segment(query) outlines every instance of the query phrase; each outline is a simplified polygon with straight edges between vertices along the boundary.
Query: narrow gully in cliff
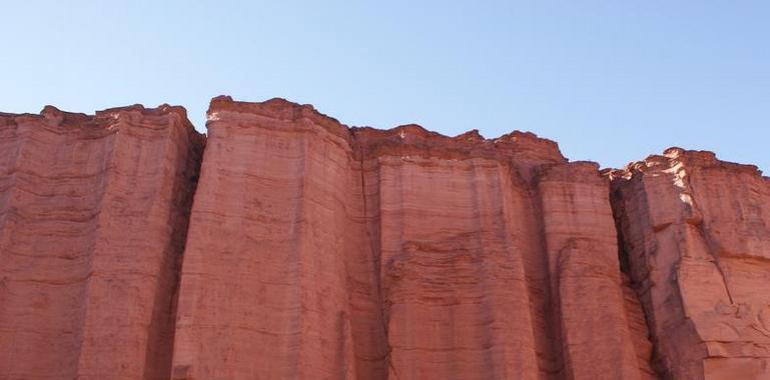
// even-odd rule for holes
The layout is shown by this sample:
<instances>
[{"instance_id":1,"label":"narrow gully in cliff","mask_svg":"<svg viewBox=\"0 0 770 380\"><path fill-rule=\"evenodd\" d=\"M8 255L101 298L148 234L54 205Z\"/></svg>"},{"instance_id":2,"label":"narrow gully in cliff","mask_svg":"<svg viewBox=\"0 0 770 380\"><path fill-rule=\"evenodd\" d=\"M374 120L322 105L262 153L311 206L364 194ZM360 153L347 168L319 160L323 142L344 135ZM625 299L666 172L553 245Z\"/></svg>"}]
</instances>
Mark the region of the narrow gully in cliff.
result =
<instances>
[{"instance_id":1,"label":"narrow gully in cliff","mask_svg":"<svg viewBox=\"0 0 770 380\"><path fill-rule=\"evenodd\" d=\"M610 182L608 188L610 204L612 210L617 239L619 269L623 276L624 282L626 282L640 308L647 331L646 338L652 345L652 354L648 361L651 368L654 372L655 376L660 379L667 379L671 377L666 374L662 361L656 340L651 332L653 331L652 312L646 308L640 297L641 285L633 280L631 263L627 249L627 243L626 230L627 216L625 213L625 207L621 192L614 188L613 180L623 180L621 179L613 179L610 175ZM606 170L605 173L609 173L613 170Z\"/></svg>"},{"instance_id":2,"label":"narrow gully in cliff","mask_svg":"<svg viewBox=\"0 0 770 380\"><path fill-rule=\"evenodd\" d=\"M563 378L565 374L565 365L563 347L563 338L559 310L558 289L554 289L551 285L557 276L549 270L549 262L547 251L545 223L543 211L543 200L541 192L537 185L537 180L532 177L522 179L528 186L528 196L530 200L534 219L537 243L541 254L537 257L538 265L547 270L542 270L545 285L542 310L537 310L537 306L532 308L533 313L541 312L545 317L546 321L543 333L546 344L545 345L546 352L544 353L546 364L542 366L548 377ZM535 294L530 294L530 297L535 297Z\"/></svg>"},{"instance_id":3,"label":"narrow gully in cliff","mask_svg":"<svg viewBox=\"0 0 770 380\"><path fill-rule=\"evenodd\" d=\"M364 227L372 261L374 265L374 270L376 274L382 273L382 264L377 243L375 241L372 233L370 229L367 193L366 177L364 163L365 153L362 145L358 143L358 150L353 153L358 155L357 162L360 172L360 184L362 208L363 212ZM388 337L388 330L385 312L383 305L383 291L381 277L377 275L375 282L375 296L379 305L379 314L382 333L384 337ZM395 380L400 380L398 374L391 361L391 357L392 349L385 338L386 346L386 355L382 360L386 362L388 369L394 374ZM383 374L384 378L387 378L387 374ZM353 137L355 142L355 133Z\"/></svg>"},{"instance_id":4,"label":"narrow gully in cliff","mask_svg":"<svg viewBox=\"0 0 770 380\"><path fill-rule=\"evenodd\" d=\"M182 202L183 221L183 225L179 226L179 230L175 235L179 235L180 254L173 257L173 287L171 292L172 296L168 306L171 311L169 317L170 323L172 327L172 333L170 339L169 349L171 353L168 358L168 362L164 364L170 375L172 370L174 346L175 342L177 313L181 280L182 267L184 263L184 253L186 248L189 229L190 219L200 176L203 158L205 152L206 138L205 134L201 136L199 148L193 156L193 160L187 160L185 172L189 180L188 198ZM148 357L146 360L153 360L149 357L152 351L148 346L147 353ZM145 373L145 379L152 379L152 374ZM184 189L178 189L181 193Z\"/></svg>"}]
</instances>

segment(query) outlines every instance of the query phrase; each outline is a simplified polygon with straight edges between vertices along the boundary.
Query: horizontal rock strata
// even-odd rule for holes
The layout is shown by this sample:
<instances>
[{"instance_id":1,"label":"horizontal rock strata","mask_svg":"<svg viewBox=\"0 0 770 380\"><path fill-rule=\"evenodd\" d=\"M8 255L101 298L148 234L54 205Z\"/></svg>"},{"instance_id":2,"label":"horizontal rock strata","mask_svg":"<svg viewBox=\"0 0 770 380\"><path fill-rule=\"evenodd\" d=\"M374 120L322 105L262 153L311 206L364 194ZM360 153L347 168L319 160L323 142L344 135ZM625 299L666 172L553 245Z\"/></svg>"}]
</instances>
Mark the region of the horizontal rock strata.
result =
<instances>
[{"instance_id":1,"label":"horizontal rock strata","mask_svg":"<svg viewBox=\"0 0 770 380\"><path fill-rule=\"evenodd\" d=\"M364 128L348 128L310 108L277 99L262 103L241 103L224 97L213 100L209 113L207 148L192 214L181 284L174 365L174 379L237 378L347 378L376 379L441 378L452 379L597 377L640 378L651 376L647 332L633 334L641 325L630 319L627 307L617 256L617 239L608 195L609 184L592 163L567 163L553 142L518 132L488 141L473 131L450 139L410 124L387 131Z\"/></svg>"},{"instance_id":2,"label":"horizontal rock strata","mask_svg":"<svg viewBox=\"0 0 770 380\"><path fill-rule=\"evenodd\" d=\"M195 132L181 107L147 109L138 106L100 111L94 116L66 113L49 106L39 115L0 115L0 379L168 379L174 332L174 297L186 235L187 221L204 140Z\"/></svg>"},{"instance_id":3,"label":"horizontal rock strata","mask_svg":"<svg viewBox=\"0 0 770 380\"><path fill-rule=\"evenodd\" d=\"M0 114L0 379L444 379L770 379L770 230L770 183L755 167L718 161L712 153L674 149L619 170L600 171L594 162L568 162L553 142L522 131L487 140L474 131L450 138L410 124L387 130L346 126L308 106L277 99L253 104L219 96L211 101L205 138L195 132L181 107L123 107L82 116L46 107L40 115Z\"/></svg>"}]
</instances>

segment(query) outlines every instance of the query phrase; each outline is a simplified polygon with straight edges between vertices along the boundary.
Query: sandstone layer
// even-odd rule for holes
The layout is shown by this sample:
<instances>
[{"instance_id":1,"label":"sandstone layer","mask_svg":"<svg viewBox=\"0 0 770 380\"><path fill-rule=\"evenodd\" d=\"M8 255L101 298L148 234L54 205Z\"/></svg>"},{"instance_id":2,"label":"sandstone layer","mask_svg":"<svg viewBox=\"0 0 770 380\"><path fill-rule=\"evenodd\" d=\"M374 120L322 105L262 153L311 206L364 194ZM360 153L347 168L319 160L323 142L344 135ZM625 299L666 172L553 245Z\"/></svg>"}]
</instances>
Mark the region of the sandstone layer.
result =
<instances>
[{"instance_id":1,"label":"sandstone layer","mask_svg":"<svg viewBox=\"0 0 770 380\"><path fill-rule=\"evenodd\" d=\"M193 129L182 108L165 106L153 110L138 106L102 111L93 116L63 112L47 106L40 115L20 115L0 114L0 379L168 379L174 332L174 297L185 239L189 209L204 141Z\"/></svg>"},{"instance_id":2,"label":"sandstone layer","mask_svg":"<svg viewBox=\"0 0 770 380\"><path fill-rule=\"evenodd\" d=\"M310 107L276 99L254 104L217 96L208 110L207 137L195 133L182 107L123 107L84 116L46 107L40 115L0 114L0 379L525 379L770 379L770 183L755 167L718 161L712 153L672 149L622 169L600 171L596 163L567 161L553 142L522 131L487 140L474 131L450 138L410 124L387 130L346 126Z\"/></svg>"}]
</instances>

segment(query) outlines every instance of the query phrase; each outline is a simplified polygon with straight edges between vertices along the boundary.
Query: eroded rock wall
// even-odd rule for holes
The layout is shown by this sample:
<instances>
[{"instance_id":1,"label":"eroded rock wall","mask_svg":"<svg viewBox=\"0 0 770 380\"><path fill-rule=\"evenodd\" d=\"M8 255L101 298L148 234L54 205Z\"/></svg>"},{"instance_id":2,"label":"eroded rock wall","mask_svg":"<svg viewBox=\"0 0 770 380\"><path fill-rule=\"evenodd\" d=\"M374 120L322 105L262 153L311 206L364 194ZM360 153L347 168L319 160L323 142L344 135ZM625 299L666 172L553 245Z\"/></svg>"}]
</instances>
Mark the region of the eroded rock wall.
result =
<instances>
[{"instance_id":1,"label":"eroded rock wall","mask_svg":"<svg viewBox=\"0 0 770 380\"><path fill-rule=\"evenodd\" d=\"M49 106L39 115L0 114L0 379L168 379L174 334L174 297L186 234L189 209L204 139L193 130L182 108L163 106L157 110L132 107L102 111L93 116L66 113Z\"/></svg>"},{"instance_id":2,"label":"eroded rock wall","mask_svg":"<svg viewBox=\"0 0 770 380\"><path fill-rule=\"evenodd\" d=\"M620 170L600 171L595 163L566 161L555 143L521 131L486 140L475 131L449 138L410 124L388 130L345 126L310 107L278 99L253 104L220 97L211 100L206 139L194 131L181 107L127 107L101 111L92 116L67 113L48 106L40 115L0 114L0 379L251 379L255 378L354 379L770 379L770 291L770 185L755 167L721 162L711 153L673 149Z\"/></svg>"},{"instance_id":3,"label":"eroded rock wall","mask_svg":"<svg viewBox=\"0 0 770 380\"><path fill-rule=\"evenodd\" d=\"M666 376L682 379L761 379L770 378L768 362L770 355L770 293L767 289L770 282L770 181L759 173L756 167L722 162L709 152L687 151L673 147L660 156L652 156L621 171L613 171L613 198L627 267L650 323L660 368Z\"/></svg>"},{"instance_id":4,"label":"eroded rock wall","mask_svg":"<svg viewBox=\"0 0 770 380\"><path fill-rule=\"evenodd\" d=\"M368 379L451 378L462 379L517 378L650 378L649 344L644 324L638 324L638 308L629 311L618 262L617 241L609 198L609 183L592 163L567 163L554 143L519 131L490 141L473 132L450 138L410 125L384 131L367 128L348 128L308 107L276 99L261 103L244 103L221 97L214 100L209 111L209 137L193 211L181 283L173 375L175 379L237 378L351 378Z\"/></svg>"},{"instance_id":5,"label":"eroded rock wall","mask_svg":"<svg viewBox=\"0 0 770 380\"><path fill-rule=\"evenodd\" d=\"M355 374L355 334L362 326L352 324L353 314L359 312L350 306L354 290L359 290L346 273L356 271L357 262L349 262L354 251L365 255L367 245L362 208L361 177L349 159L352 153L342 127L338 126L339 134L322 126L326 119L310 120L290 107L254 106L254 112L241 112L228 101L216 100L211 105L208 141L192 215L182 274L174 362L174 379L263 378L353 378ZM370 347L373 362L387 354Z\"/></svg>"},{"instance_id":6,"label":"eroded rock wall","mask_svg":"<svg viewBox=\"0 0 770 380\"><path fill-rule=\"evenodd\" d=\"M541 177L539 189L543 203L542 214L554 305L560 320L562 352L564 356L565 377L572 379L611 378L616 379L643 379L655 377L650 365L645 334L634 334L634 329L640 326L632 321L633 306L624 301L626 296L619 267L617 242L608 191L608 181L597 176L598 168L594 163L572 163L551 168Z\"/></svg>"}]
</instances>

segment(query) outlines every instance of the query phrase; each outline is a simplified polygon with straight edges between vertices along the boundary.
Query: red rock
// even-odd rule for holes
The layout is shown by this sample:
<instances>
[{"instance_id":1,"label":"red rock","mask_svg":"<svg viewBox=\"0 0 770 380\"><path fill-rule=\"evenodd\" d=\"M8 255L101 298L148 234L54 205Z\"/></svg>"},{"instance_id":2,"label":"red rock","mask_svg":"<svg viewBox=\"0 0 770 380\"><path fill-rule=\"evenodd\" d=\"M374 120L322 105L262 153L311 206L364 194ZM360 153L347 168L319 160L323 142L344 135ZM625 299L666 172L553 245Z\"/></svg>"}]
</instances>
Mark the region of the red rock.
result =
<instances>
[{"instance_id":1,"label":"red rock","mask_svg":"<svg viewBox=\"0 0 770 380\"><path fill-rule=\"evenodd\" d=\"M425 379L770 379L770 293L765 291L770 281L770 182L752 166L721 162L711 153L672 149L621 170L600 171L595 163L566 161L555 143L521 131L488 140L474 131L450 138L410 124L387 130L346 126L308 106L277 99L253 104L220 97L211 100L207 139L195 133L180 106L151 109L135 106L101 111L92 116L62 112L48 106L40 115L0 114L0 379Z\"/></svg>"},{"instance_id":2,"label":"red rock","mask_svg":"<svg viewBox=\"0 0 770 380\"><path fill-rule=\"evenodd\" d=\"M668 377L694 379L759 379L770 378L768 362L770 355L770 294L766 290L770 276L770 229L770 182L761 176L756 167L718 161L711 152L686 151L678 148L666 150L663 156L652 156L613 174L614 204L624 242L623 246L629 270L651 324L661 372Z\"/></svg>"},{"instance_id":3,"label":"red rock","mask_svg":"<svg viewBox=\"0 0 770 380\"><path fill-rule=\"evenodd\" d=\"M575 163L549 168L540 181L540 196L543 202L542 211L555 314L560 316L561 342L566 378L587 379L603 378L620 379L640 379L651 375L648 363L637 349L645 344L646 335L633 334L626 308L625 296L617 258L618 248L608 191L609 183L597 176L598 166L591 163Z\"/></svg>"},{"instance_id":4,"label":"red rock","mask_svg":"<svg viewBox=\"0 0 770 380\"><path fill-rule=\"evenodd\" d=\"M308 107L276 99L261 103L241 103L222 96L213 100L209 113L209 136L193 212L182 274L173 375L175 379L239 378L463 378L556 378L649 377L649 347L643 325L630 320L627 305L617 257L617 244L607 182L593 163L568 164L554 143L520 131L490 141L473 132L450 138L410 125L384 131L367 128L348 128Z\"/></svg>"},{"instance_id":5,"label":"red rock","mask_svg":"<svg viewBox=\"0 0 770 380\"><path fill-rule=\"evenodd\" d=\"M203 140L191 127L182 108L165 106L154 110L135 106L98 112L95 116L66 113L47 106L40 115L0 115L0 379L162 379L168 377L173 341L173 308L180 256L183 250L189 208Z\"/></svg>"}]
</instances>

